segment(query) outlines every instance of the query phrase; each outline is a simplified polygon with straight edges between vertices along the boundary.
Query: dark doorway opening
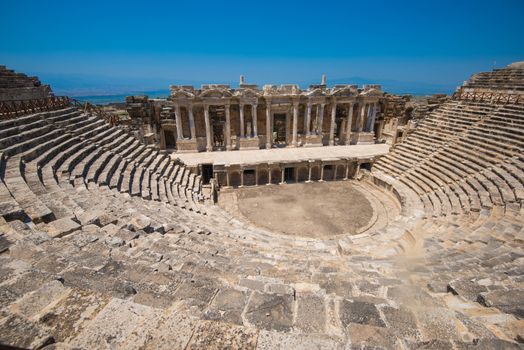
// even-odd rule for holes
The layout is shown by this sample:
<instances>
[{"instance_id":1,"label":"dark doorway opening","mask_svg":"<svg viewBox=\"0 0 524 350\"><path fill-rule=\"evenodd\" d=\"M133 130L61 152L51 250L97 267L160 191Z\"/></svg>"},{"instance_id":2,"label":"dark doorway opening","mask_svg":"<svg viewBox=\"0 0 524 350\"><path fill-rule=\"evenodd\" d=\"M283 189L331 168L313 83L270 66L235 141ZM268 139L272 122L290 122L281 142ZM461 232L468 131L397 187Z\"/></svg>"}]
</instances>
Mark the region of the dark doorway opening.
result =
<instances>
[{"instance_id":1,"label":"dark doorway opening","mask_svg":"<svg viewBox=\"0 0 524 350\"><path fill-rule=\"evenodd\" d=\"M224 150L225 148L224 135L224 125L220 123L214 123L213 126L213 146L214 150Z\"/></svg>"},{"instance_id":2,"label":"dark doorway opening","mask_svg":"<svg viewBox=\"0 0 524 350\"><path fill-rule=\"evenodd\" d=\"M323 180L326 181L332 181L334 178L334 168L336 168L332 165L325 165L324 167Z\"/></svg>"},{"instance_id":3,"label":"dark doorway opening","mask_svg":"<svg viewBox=\"0 0 524 350\"><path fill-rule=\"evenodd\" d=\"M274 139L273 142L278 145L285 145L286 143L286 114L274 114L273 136Z\"/></svg>"},{"instance_id":4,"label":"dark doorway opening","mask_svg":"<svg viewBox=\"0 0 524 350\"><path fill-rule=\"evenodd\" d=\"M168 148L176 148L176 143L175 134L173 131L169 130L164 130L165 144L167 149Z\"/></svg>"},{"instance_id":5,"label":"dark doorway opening","mask_svg":"<svg viewBox=\"0 0 524 350\"><path fill-rule=\"evenodd\" d=\"M287 182L294 182L295 180L295 168L285 168L284 171L284 181Z\"/></svg>"},{"instance_id":6,"label":"dark doorway opening","mask_svg":"<svg viewBox=\"0 0 524 350\"><path fill-rule=\"evenodd\" d=\"M213 178L213 164L202 164L202 178L203 184L209 184L211 178Z\"/></svg>"},{"instance_id":7,"label":"dark doorway opening","mask_svg":"<svg viewBox=\"0 0 524 350\"><path fill-rule=\"evenodd\" d=\"M360 167L363 169L367 169L365 170L371 171L372 165L371 163L362 163Z\"/></svg>"},{"instance_id":8,"label":"dark doorway opening","mask_svg":"<svg viewBox=\"0 0 524 350\"><path fill-rule=\"evenodd\" d=\"M248 170L244 170L244 186L252 186L256 185L256 176L255 171L254 169L250 169Z\"/></svg>"}]
</instances>

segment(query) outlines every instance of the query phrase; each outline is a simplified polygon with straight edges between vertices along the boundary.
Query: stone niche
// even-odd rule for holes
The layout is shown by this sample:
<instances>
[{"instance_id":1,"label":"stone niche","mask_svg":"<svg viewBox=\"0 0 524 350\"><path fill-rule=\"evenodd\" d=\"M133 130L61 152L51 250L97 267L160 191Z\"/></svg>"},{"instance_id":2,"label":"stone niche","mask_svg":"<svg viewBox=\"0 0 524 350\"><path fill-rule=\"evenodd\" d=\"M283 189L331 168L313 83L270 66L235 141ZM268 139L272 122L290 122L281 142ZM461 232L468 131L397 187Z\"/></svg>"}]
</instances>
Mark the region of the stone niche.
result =
<instances>
[{"instance_id":1,"label":"stone niche","mask_svg":"<svg viewBox=\"0 0 524 350\"><path fill-rule=\"evenodd\" d=\"M240 150L255 150L260 148L260 141L258 137L253 137L249 138L240 138L239 140Z\"/></svg>"}]
</instances>

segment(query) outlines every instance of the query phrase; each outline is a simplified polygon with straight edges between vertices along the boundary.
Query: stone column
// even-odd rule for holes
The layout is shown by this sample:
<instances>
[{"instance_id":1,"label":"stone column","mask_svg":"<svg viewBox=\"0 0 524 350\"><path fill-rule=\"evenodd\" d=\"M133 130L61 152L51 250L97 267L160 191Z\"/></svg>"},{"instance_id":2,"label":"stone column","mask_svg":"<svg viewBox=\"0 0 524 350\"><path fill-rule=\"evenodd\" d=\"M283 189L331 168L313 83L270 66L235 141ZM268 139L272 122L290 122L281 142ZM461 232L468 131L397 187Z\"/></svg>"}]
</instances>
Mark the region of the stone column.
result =
<instances>
[{"instance_id":1,"label":"stone column","mask_svg":"<svg viewBox=\"0 0 524 350\"><path fill-rule=\"evenodd\" d=\"M240 187L243 187L244 185L244 169L241 169L241 182Z\"/></svg>"},{"instance_id":2,"label":"stone column","mask_svg":"<svg viewBox=\"0 0 524 350\"><path fill-rule=\"evenodd\" d=\"M227 187L230 187L230 174L229 169L226 169L226 181Z\"/></svg>"},{"instance_id":3,"label":"stone column","mask_svg":"<svg viewBox=\"0 0 524 350\"><path fill-rule=\"evenodd\" d=\"M358 132L362 132L363 130L363 126L365 117L366 103L362 102L362 104L360 110L360 114L359 116L357 128L358 128Z\"/></svg>"},{"instance_id":4,"label":"stone column","mask_svg":"<svg viewBox=\"0 0 524 350\"><path fill-rule=\"evenodd\" d=\"M231 132L230 113L230 104L226 104L225 107L226 128L226 149L227 151L231 151L232 147L231 146Z\"/></svg>"},{"instance_id":5,"label":"stone column","mask_svg":"<svg viewBox=\"0 0 524 350\"><path fill-rule=\"evenodd\" d=\"M322 164L320 165L321 169L321 173L319 182L323 182L324 180L323 181L324 173L324 164Z\"/></svg>"},{"instance_id":6,"label":"stone column","mask_svg":"<svg viewBox=\"0 0 524 350\"><path fill-rule=\"evenodd\" d=\"M160 134L159 132L160 138L159 142L160 144L160 149L164 150L166 149L165 136L165 131L163 127L160 127Z\"/></svg>"},{"instance_id":7,"label":"stone column","mask_svg":"<svg viewBox=\"0 0 524 350\"><path fill-rule=\"evenodd\" d=\"M272 147L272 141L273 143L272 137L271 108L271 103L268 99L266 102L266 148L269 149Z\"/></svg>"},{"instance_id":8,"label":"stone column","mask_svg":"<svg viewBox=\"0 0 524 350\"><path fill-rule=\"evenodd\" d=\"M240 137L243 138L245 137L244 117L244 106L243 104L239 104L239 110L240 128Z\"/></svg>"},{"instance_id":9,"label":"stone column","mask_svg":"<svg viewBox=\"0 0 524 350\"><path fill-rule=\"evenodd\" d=\"M204 104L204 115L205 119L206 137L206 149L209 153L213 150L211 136L211 132L209 114L209 106L206 104Z\"/></svg>"},{"instance_id":10,"label":"stone column","mask_svg":"<svg viewBox=\"0 0 524 350\"><path fill-rule=\"evenodd\" d=\"M265 185L271 185L272 175L271 176L272 170L271 168L268 164L268 183Z\"/></svg>"},{"instance_id":11,"label":"stone column","mask_svg":"<svg viewBox=\"0 0 524 350\"><path fill-rule=\"evenodd\" d=\"M309 136L310 134L311 116L312 105L309 101L307 104L307 105L304 131L305 135Z\"/></svg>"},{"instance_id":12,"label":"stone column","mask_svg":"<svg viewBox=\"0 0 524 350\"><path fill-rule=\"evenodd\" d=\"M310 183L311 181L312 170L312 166L310 161L308 161L308 181L306 182Z\"/></svg>"},{"instance_id":13,"label":"stone column","mask_svg":"<svg viewBox=\"0 0 524 350\"><path fill-rule=\"evenodd\" d=\"M188 109L189 119L190 128L191 138L192 140L196 140L196 133L194 117L193 110L193 105L191 104L189 104L187 108Z\"/></svg>"},{"instance_id":14,"label":"stone column","mask_svg":"<svg viewBox=\"0 0 524 350\"><path fill-rule=\"evenodd\" d=\"M336 110L337 105L335 101L333 101L331 112L330 132L329 135L329 145L332 146L334 145L334 130L335 126Z\"/></svg>"},{"instance_id":15,"label":"stone column","mask_svg":"<svg viewBox=\"0 0 524 350\"><path fill-rule=\"evenodd\" d=\"M258 137L257 130L257 104L253 104L251 105L252 109L252 123L253 137L257 138Z\"/></svg>"},{"instance_id":16,"label":"stone column","mask_svg":"<svg viewBox=\"0 0 524 350\"><path fill-rule=\"evenodd\" d=\"M376 102L372 104L371 111L372 109L368 132L374 132L375 120L378 108L378 104Z\"/></svg>"},{"instance_id":17,"label":"stone column","mask_svg":"<svg viewBox=\"0 0 524 350\"><path fill-rule=\"evenodd\" d=\"M176 123L177 135L177 139L183 139L183 134L182 123L180 106L178 103L175 107L175 115Z\"/></svg>"},{"instance_id":18,"label":"stone column","mask_svg":"<svg viewBox=\"0 0 524 350\"><path fill-rule=\"evenodd\" d=\"M346 164L345 175L344 180L348 180L349 170L349 161L350 160L346 159Z\"/></svg>"},{"instance_id":19,"label":"stone column","mask_svg":"<svg viewBox=\"0 0 524 350\"><path fill-rule=\"evenodd\" d=\"M323 120L325 104L321 102L319 110L319 115L317 119L317 134L322 135L323 131Z\"/></svg>"},{"instance_id":20,"label":"stone column","mask_svg":"<svg viewBox=\"0 0 524 350\"><path fill-rule=\"evenodd\" d=\"M285 183L284 179L285 181L284 177L285 171L285 167L281 167L281 180L280 184L284 184Z\"/></svg>"},{"instance_id":21,"label":"stone column","mask_svg":"<svg viewBox=\"0 0 524 350\"><path fill-rule=\"evenodd\" d=\"M346 140L345 144L348 145L350 145L351 141L351 128L353 117L354 105L355 104L350 102L349 105L348 117L346 131Z\"/></svg>"},{"instance_id":22,"label":"stone column","mask_svg":"<svg viewBox=\"0 0 524 350\"><path fill-rule=\"evenodd\" d=\"M358 175L360 168L360 163L357 163L357 167L355 172L353 176L353 179L356 179Z\"/></svg>"},{"instance_id":23,"label":"stone column","mask_svg":"<svg viewBox=\"0 0 524 350\"><path fill-rule=\"evenodd\" d=\"M293 129L292 144L295 148L296 147L298 146L297 139L298 118L299 108L299 103L298 101L294 101L293 104Z\"/></svg>"},{"instance_id":24,"label":"stone column","mask_svg":"<svg viewBox=\"0 0 524 350\"><path fill-rule=\"evenodd\" d=\"M259 180L258 165L255 169L255 186L258 186L259 184Z\"/></svg>"}]
</instances>

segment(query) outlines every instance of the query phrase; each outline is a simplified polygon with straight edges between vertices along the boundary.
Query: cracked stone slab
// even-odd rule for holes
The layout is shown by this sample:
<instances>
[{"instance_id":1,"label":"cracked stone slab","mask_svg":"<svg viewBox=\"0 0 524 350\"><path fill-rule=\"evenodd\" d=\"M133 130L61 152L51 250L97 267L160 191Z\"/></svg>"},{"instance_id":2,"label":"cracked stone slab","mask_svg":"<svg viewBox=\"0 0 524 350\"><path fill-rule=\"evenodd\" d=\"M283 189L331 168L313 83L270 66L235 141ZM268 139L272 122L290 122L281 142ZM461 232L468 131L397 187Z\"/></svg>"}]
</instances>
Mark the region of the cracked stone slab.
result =
<instances>
[{"instance_id":1,"label":"cracked stone slab","mask_svg":"<svg viewBox=\"0 0 524 350\"><path fill-rule=\"evenodd\" d=\"M70 234L77 230L81 228L81 225L71 219L67 217L53 221L46 226L46 230L49 236L55 238L60 238Z\"/></svg>"},{"instance_id":2,"label":"cracked stone slab","mask_svg":"<svg viewBox=\"0 0 524 350\"><path fill-rule=\"evenodd\" d=\"M46 345L54 342L51 332L46 327L39 325L20 316L16 315L12 315L0 320L0 344L11 345L21 348L40 348Z\"/></svg>"},{"instance_id":3,"label":"cracked stone slab","mask_svg":"<svg viewBox=\"0 0 524 350\"><path fill-rule=\"evenodd\" d=\"M66 296L69 291L60 281L55 280L45 284L40 288L23 296L20 300L10 306L10 311L25 317L29 319L39 313L50 304L54 302L58 302L61 298Z\"/></svg>"},{"instance_id":4,"label":"cracked stone slab","mask_svg":"<svg viewBox=\"0 0 524 350\"><path fill-rule=\"evenodd\" d=\"M381 349L402 349L399 340L394 335L392 331L388 328L356 323L351 323L347 328L350 341L353 348L358 349L359 347L366 348L366 347L373 348L373 347Z\"/></svg>"},{"instance_id":5,"label":"cracked stone slab","mask_svg":"<svg viewBox=\"0 0 524 350\"><path fill-rule=\"evenodd\" d=\"M495 307L507 313L513 314L520 319L524 318L524 290L513 289L511 290L499 290L491 292L481 293L479 296L478 301L482 304L489 307Z\"/></svg>"},{"instance_id":6,"label":"cracked stone slab","mask_svg":"<svg viewBox=\"0 0 524 350\"><path fill-rule=\"evenodd\" d=\"M186 349L189 342L198 324L198 320L181 311L175 307L173 308L167 309L158 316L157 326L150 333L147 341L144 345L144 349L149 350L161 350Z\"/></svg>"},{"instance_id":7,"label":"cracked stone slab","mask_svg":"<svg viewBox=\"0 0 524 350\"><path fill-rule=\"evenodd\" d=\"M323 298L314 294L308 294L297 294L297 311L295 323L295 327L296 327L306 333L323 333L325 329L326 317L326 307Z\"/></svg>"},{"instance_id":8,"label":"cracked stone slab","mask_svg":"<svg viewBox=\"0 0 524 350\"><path fill-rule=\"evenodd\" d=\"M209 320L219 320L239 325L243 325L242 314L248 299L248 293L229 288L226 288L219 291L206 312L205 311L204 317Z\"/></svg>"},{"instance_id":9,"label":"cracked stone slab","mask_svg":"<svg viewBox=\"0 0 524 350\"><path fill-rule=\"evenodd\" d=\"M77 336L90 321L95 318L98 313L105 307L110 300L108 296L94 292L72 288L68 294L57 303L43 313L39 319L39 323L43 324L52 329L55 341L60 342L66 342Z\"/></svg>"},{"instance_id":10,"label":"cracked stone slab","mask_svg":"<svg viewBox=\"0 0 524 350\"><path fill-rule=\"evenodd\" d=\"M289 295L266 294L258 292L253 292L245 312L245 316L248 321L258 327L268 330L287 331L291 329L293 321L293 298Z\"/></svg>"},{"instance_id":11,"label":"cracked stone slab","mask_svg":"<svg viewBox=\"0 0 524 350\"><path fill-rule=\"evenodd\" d=\"M71 347L76 347L90 349L140 349L146 342L158 323L158 312L156 309L120 299L112 299L84 329L70 343Z\"/></svg>"},{"instance_id":12,"label":"cracked stone slab","mask_svg":"<svg viewBox=\"0 0 524 350\"><path fill-rule=\"evenodd\" d=\"M233 350L238 349L246 350L255 349L257 343L258 331L250 329L240 326L232 325L225 323L210 321L202 321L195 331L187 348L193 350L201 349L204 350L212 350L229 349Z\"/></svg>"},{"instance_id":13,"label":"cracked stone slab","mask_svg":"<svg viewBox=\"0 0 524 350\"><path fill-rule=\"evenodd\" d=\"M350 323L354 323L381 327L385 327L385 324L381 317L379 312L375 305L371 303L359 301L355 301L343 300L340 306L340 315L341 321L344 326L348 326Z\"/></svg>"},{"instance_id":14,"label":"cracked stone slab","mask_svg":"<svg viewBox=\"0 0 524 350\"><path fill-rule=\"evenodd\" d=\"M320 350L345 349L344 344L340 343L333 339L324 336L318 335L299 334L275 332L273 331L266 331L262 330L259 335L256 350L286 350L290 349L297 350Z\"/></svg>"},{"instance_id":15,"label":"cracked stone slab","mask_svg":"<svg viewBox=\"0 0 524 350\"><path fill-rule=\"evenodd\" d=\"M407 309L403 307L397 308L386 306L380 308L387 323L390 327L393 333L394 333L401 338L408 338L416 340L420 340L421 338L420 332L418 329L417 321L414 313Z\"/></svg>"}]
</instances>

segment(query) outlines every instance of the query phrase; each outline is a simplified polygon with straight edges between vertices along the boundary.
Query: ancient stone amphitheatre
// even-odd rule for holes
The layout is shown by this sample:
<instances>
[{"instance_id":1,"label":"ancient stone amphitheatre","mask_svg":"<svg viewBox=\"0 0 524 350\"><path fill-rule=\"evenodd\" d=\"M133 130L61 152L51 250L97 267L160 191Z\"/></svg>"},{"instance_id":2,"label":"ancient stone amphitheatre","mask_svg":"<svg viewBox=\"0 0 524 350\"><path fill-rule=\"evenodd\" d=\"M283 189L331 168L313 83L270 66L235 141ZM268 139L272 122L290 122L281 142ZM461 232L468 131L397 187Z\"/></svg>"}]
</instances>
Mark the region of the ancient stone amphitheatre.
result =
<instances>
[{"instance_id":1,"label":"ancient stone amphitheatre","mask_svg":"<svg viewBox=\"0 0 524 350\"><path fill-rule=\"evenodd\" d=\"M17 348L86 349L519 349L524 341L524 62L474 75L449 98L439 97L432 107L414 107L420 117L406 121L401 97L383 93L381 86L328 85L326 79L304 90L295 85L258 87L241 80L237 89L225 85L173 86L167 100L132 95L127 101L127 119L92 105L53 95L50 88L34 78L0 67L0 344Z\"/></svg>"}]
</instances>

